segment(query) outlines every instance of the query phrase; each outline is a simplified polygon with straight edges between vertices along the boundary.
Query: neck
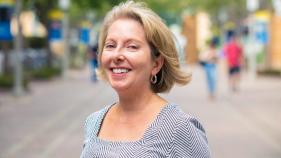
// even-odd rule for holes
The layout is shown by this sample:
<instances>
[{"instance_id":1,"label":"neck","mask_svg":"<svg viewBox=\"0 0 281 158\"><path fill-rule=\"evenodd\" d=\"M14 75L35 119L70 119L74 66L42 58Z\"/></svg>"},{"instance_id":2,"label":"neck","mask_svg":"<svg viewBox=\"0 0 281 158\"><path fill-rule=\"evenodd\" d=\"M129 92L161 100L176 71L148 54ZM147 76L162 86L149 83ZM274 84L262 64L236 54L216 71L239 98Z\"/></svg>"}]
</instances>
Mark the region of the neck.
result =
<instances>
[{"instance_id":1,"label":"neck","mask_svg":"<svg viewBox=\"0 0 281 158\"><path fill-rule=\"evenodd\" d=\"M155 93L150 90L143 91L139 91L135 90L133 93L125 94L127 95L118 94L119 96L119 102L117 108L120 112L129 114L129 113L133 114L142 112L152 108L155 109L155 108L159 108L165 105L166 101L160 97Z\"/></svg>"}]
</instances>

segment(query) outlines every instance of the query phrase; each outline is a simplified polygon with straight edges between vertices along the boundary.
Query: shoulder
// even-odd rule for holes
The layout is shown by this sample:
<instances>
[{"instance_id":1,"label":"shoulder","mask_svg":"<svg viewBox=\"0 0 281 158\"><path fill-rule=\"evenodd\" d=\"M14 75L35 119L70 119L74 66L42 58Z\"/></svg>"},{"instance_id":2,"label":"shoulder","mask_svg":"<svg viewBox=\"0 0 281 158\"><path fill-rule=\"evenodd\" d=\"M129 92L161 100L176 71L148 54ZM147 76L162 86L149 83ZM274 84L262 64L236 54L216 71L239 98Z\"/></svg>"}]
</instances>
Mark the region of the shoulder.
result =
<instances>
[{"instance_id":1,"label":"shoulder","mask_svg":"<svg viewBox=\"0 0 281 158\"><path fill-rule=\"evenodd\" d=\"M85 137L88 138L97 133L99 129L99 126L102 121L104 115L107 111L109 107L108 106L98 111L92 113L86 118L84 127L85 129Z\"/></svg>"},{"instance_id":2,"label":"shoulder","mask_svg":"<svg viewBox=\"0 0 281 158\"><path fill-rule=\"evenodd\" d=\"M168 121L169 123L174 125L173 127L175 131L176 129L176 134L179 135L182 133L186 133L185 134L191 130L193 131L191 132L197 132L203 135L205 135L205 130L202 125L197 118L186 113L177 105L173 105L169 107L168 106L165 118L166 122Z\"/></svg>"},{"instance_id":3,"label":"shoulder","mask_svg":"<svg viewBox=\"0 0 281 158\"><path fill-rule=\"evenodd\" d=\"M185 132L185 131L190 129L186 127L191 127L195 129L196 129L196 131L200 132L205 133L205 128L204 130L203 126L198 119L193 116L190 115L184 112L183 110L179 109L178 112L178 119L179 123L178 128L178 132Z\"/></svg>"},{"instance_id":4,"label":"shoulder","mask_svg":"<svg viewBox=\"0 0 281 158\"><path fill-rule=\"evenodd\" d=\"M182 110L180 106L176 105L173 105L169 107L168 110L169 115L168 115L172 121L172 122L176 123L177 121L178 126L180 126L188 124L195 126L195 127L204 132L205 132L205 131L202 125L198 120L198 119L193 116L186 113Z\"/></svg>"},{"instance_id":5,"label":"shoulder","mask_svg":"<svg viewBox=\"0 0 281 158\"><path fill-rule=\"evenodd\" d=\"M210 157L209 146L208 148L208 143L205 131L201 123L194 117L186 113L178 107L176 113L175 113L177 120L176 119L177 125L175 128L174 141L174 146L176 154L185 157L188 155L193 155L193 157L197 157L197 156L206 158Z\"/></svg>"},{"instance_id":6,"label":"shoulder","mask_svg":"<svg viewBox=\"0 0 281 158\"><path fill-rule=\"evenodd\" d=\"M94 122L97 122L102 110L101 110L94 112L87 116L86 120L85 121L85 128L87 128L92 125L96 123Z\"/></svg>"},{"instance_id":7,"label":"shoulder","mask_svg":"<svg viewBox=\"0 0 281 158\"><path fill-rule=\"evenodd\" d=\"M193 116L186 113L179 107L181 106L175 106L174 108L170 110L170 115L173 119L172 118L172 122L176 124L176 132L178 135L182 133L189 132L186 130L189 130L194 129L195 131L193 132L198 132L204 134L205 134L205 130L203 126L198 119Z\"/></svg>"}]
</instances>

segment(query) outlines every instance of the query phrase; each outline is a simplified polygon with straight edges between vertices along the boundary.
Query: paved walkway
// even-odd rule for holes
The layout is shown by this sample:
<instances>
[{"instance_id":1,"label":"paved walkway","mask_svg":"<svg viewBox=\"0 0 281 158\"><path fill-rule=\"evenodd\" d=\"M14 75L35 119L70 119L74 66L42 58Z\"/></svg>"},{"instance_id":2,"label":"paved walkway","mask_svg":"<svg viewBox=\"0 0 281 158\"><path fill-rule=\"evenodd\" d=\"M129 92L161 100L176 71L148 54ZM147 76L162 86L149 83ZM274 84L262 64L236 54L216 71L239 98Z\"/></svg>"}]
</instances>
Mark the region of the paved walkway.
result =
<instances>
[{"instance_id":1,"label":"paved walkway","mask_svg":"<svg viewBox=\"0 0 281 158\"><path fill-rule=\"evenodd\" d=\"M30 92L24 96L17 98L8 93L0 93L0 157L3 158L76 158L80 155L83 139L83 127L86 116L106 105L110 104L116 100L116 95L112 89L106 84L102 82L95 84L90 82L88 78L88 70L77 72L74 71L70 73L69 78L65 80L55 79L49 82L36 82L32 83ZM210 102L207 97L205 79L202 70L198 67L191 67L189 68L193 73L193 80L188 86L180 87L176 86L169 94L163 94L163 96L172 102L180 104L186 112L195 116L201 121L206 129L213 158L281 158L281 92L281 82L280 78L274 78L260 77L256 80L252 80L245 74L241 84L241 91L235 95L228 92L227 83L225 74L221 73L218 80L219 84L218 96L216 101ZM223 67L219 67L219 71L223 72Z\"/></svg>"}]
</instances>

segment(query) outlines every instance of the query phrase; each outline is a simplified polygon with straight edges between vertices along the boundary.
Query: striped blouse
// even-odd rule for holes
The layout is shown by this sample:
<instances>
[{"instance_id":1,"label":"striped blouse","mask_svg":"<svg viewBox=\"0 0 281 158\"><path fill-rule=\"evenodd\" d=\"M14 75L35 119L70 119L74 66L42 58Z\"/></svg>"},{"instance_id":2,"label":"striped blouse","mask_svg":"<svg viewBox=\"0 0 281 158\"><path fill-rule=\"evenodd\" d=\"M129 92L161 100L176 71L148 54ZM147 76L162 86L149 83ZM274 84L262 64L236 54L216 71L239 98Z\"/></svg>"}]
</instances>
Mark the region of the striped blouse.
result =
<instances>
[{"instance_id":1,"label":"striped blouse","mask_svg":"<svg viewBox=\"0 0 281 158\"><path fill-rule=\"evenodd\" d=\"M162 109L154 121L145 132L143 136L140 140L132 142L105 141L97 137L104 116L111 106L108 106L101 110L92 114L86 119L85 128L85 138L83 150L80 158L147 158L151 157L156 158L176 157L183 158L209 158L210 154L206 136L203 128L199 122L194 118L184 113L179 106L172 104L168 104Z\"/></svg>"}]
</instances>

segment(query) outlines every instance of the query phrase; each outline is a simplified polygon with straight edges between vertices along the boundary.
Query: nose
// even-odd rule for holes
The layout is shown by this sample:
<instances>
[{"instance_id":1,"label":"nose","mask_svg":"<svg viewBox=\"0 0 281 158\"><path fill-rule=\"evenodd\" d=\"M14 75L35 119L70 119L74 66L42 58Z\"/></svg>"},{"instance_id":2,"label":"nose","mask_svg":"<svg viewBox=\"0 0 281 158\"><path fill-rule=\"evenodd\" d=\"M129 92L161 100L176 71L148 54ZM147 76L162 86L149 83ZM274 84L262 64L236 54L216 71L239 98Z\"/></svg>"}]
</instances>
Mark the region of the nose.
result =
<instances>
[{"instance_id":1,"label":"nose","mask_svg":"<svg viewBox=\"0 0 281 158\"><path fill-rule=\"evenodd\" d=\"M115 56L113 61L116 63L119 63L125 60L125 57L123 55L119 54Z\"/></svg>"},{"instance_id":2,"label":"nose","mask_svg":"<svg viewBox=\"0 0 281 158\"><path fill-rule=\"evenodd\" d=\"M119 63L125 60L125 57L123 53L122 54L122 50L118 49L114 52L113 62L114 60L115 63Z\"/></svg>"}]
</instances>

